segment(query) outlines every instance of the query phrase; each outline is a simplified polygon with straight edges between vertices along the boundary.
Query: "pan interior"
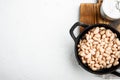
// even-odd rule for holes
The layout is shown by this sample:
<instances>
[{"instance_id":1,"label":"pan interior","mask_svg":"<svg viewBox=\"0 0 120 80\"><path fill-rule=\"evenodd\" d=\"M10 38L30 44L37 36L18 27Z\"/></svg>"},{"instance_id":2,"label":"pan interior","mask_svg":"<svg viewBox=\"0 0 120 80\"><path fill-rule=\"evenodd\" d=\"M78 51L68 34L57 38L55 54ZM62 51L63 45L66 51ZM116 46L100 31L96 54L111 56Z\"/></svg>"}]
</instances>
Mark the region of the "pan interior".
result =
<instances>
[{"instance_id":1,"label":"pan interior","mask_svg":"<svg viewBox=\"0 0 120 80\"><path fill-rule=\"evenodd\" d=\"M107 29L110 29L112 32L117 34L117 36L119 39L120 41L120 33L114 28L108 25L104 24L95 24L97 25L90 26L86 28L83 32L81 32L77 38L75 46L75 54L79 64L86 70L92 73L99 74L104 74L109 73L115 71L118 67L119 69L120 63L120 58L119 60L119 64L117 66L113 66L110 68L105 68L95 71L94 71L86 64L82 63L81 57L78 55L78 49L77 45L78 45L80 40L85 37L83 37L87 32L88 34L88 31L96 27L103 27Z\"/></svg>"}]
</instances>

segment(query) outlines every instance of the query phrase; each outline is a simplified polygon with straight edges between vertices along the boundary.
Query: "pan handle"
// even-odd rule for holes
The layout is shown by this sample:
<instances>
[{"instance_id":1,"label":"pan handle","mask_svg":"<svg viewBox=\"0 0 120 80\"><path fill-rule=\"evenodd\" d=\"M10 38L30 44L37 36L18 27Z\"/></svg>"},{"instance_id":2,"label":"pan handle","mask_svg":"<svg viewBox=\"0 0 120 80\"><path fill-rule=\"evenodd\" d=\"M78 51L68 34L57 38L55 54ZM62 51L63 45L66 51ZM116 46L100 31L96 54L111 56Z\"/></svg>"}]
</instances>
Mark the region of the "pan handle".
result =
<instances>
[{"instance_id":1,"label":"pan handle","mask_svg":"<svg viewBox=\"0 0 120 80\"><path fill-rule=\"evenodd\" d=\"M70 34L74 41L76 41L76 38L73 32L74 32L74 31L77 26L81 26L85 28L89 26L80 22L76 22L71 28L70 30Z\"/></svg>"},{"instance_id":2,"label":"pan handle","mask_svg":"<svg viewBox=\"0 0 120 80\"><path fill-rule=\"evenodd\" d=\"M111 73L115 75L119 77L120 77L120 73L116 71L115 71Z\"/></svg>"}]
</instances>

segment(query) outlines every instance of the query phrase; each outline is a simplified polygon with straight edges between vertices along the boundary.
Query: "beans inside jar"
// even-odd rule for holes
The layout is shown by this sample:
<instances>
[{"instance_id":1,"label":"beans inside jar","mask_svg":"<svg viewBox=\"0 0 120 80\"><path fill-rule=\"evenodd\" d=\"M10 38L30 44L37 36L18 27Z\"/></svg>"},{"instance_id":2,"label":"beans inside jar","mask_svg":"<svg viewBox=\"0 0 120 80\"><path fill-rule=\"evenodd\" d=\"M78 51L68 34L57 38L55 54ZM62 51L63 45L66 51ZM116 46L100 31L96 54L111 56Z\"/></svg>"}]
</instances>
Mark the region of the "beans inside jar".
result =
<instances>
[{"instance_id":1,"label":"beans inside jar","mask_svg":"<svg viewBox=\"0 0 120 80\"><path fill-rule=\"evenodd\" d=\"M94 28L89 31L88 32L80 41L78 45L78 55L81 56L82 61L85 65L86 64L94 71L105 68L109 68L113 66L115 66L119 64L119 61L118 61L120 58L120 42L119 37L118 39L116 33L113 33L110 29L106 29L103 27L97 27L95 28Z\"/></svg>"}]
</instances>

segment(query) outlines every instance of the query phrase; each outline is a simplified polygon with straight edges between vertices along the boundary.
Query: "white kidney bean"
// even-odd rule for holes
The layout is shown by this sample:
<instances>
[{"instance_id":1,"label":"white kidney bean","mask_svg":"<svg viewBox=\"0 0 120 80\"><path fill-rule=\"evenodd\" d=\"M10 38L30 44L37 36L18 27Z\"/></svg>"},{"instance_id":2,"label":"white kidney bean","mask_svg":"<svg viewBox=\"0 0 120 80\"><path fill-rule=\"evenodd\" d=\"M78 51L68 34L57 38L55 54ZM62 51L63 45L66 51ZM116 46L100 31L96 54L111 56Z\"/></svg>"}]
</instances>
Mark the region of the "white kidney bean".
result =
<instances>
[{"instance_id":1,"label":"white kidney bean","mask_svg":"<svg viewBox=\"0 0 120 80\"><path fill-rule=\"evenodd\" d=\"M99 27L96 27L94 31L94 34L97 34L99 31Z\"/></svg>"},{"instance_id":2,"label":"white kidney bean","mask_svg":"<svg viewBox=\"0 0 120 80\"><path fill-rule=\"evenodd\" d=\"M111 58L110 63L111 65L114 61L114 58Z\"/></svg>"},{"instance_id":3,"label":"white kidney bean","mask_svg":"<svg viewBox=\"0 0 120 80\"><path fill-rule=\"evenodd\" d=\"M111 35L110 31L111 32L108 28L108 30L106 30L106 36L108 37L112 36Z\"/></svg>"},{"instance_id":4,"label":"white kidney bean","mask_svg":"<svg viewBox=\"0 0 120 80\"><path fill-rule=\"evenodd\" d=\"M111 64L109 64L108 63L107 68L109 68L113 65Z\"/></svg>"},{"instance_id":5,"label":"white kidney bean","mask_svg":"<svg viewBox=\"0 0 120 80\"><path fill-rule=\"evenodd\" d=\"M112 64L115 66L119 64L119 63L120 62L116 61Z\"/></svg>"},{"instance_id":6,"label":"white kidney bean","mask_svg":"<svg viewBox=\"0 0 120 80\"><path fill-rule=\"evenodd\" d=\"M116 41L117 45L120 45L120 41L117 37Z\"/></svg>"},{"instance_id":7,"label":"white kidney bean","mask_svg":"<svg viewBox=\"0 0 120 80\"><path fill-rule=\"evenodd\" d=\"M102 36L102 39L105 39L106 37L106 35L104 33Z\"/></svg>"},{"instance_id":8,"label":"white kidney bean","mask_svg":"<svg viewBox=\"0 0 120 80\"><path fill-rule=\"evenodd\" d=\"M105 28L104 27L100 27L100 30L105 30Z\"/></svg>"},{"instance_id":9,"label":"white kidney bean","mask_svg":"<svg viewBox=\"0 0 120 80\"><path fill-rule=\"evenodd\" d=\"M91 61L90 64L95 64L95 61Z\"/></svg>"},{"instance_id":10,"label":"white kidney bean","mask_svg":"<svg viewBox=\"0 0 120 80\"><path fill-rule=\"evenodd\" d=\"M81 52L79 52L80 57L81 56L85 56L85 54L82 50Z\"/></svg>"},{"instance_id":11,"label":"white kidney bean","mask_svg":"<svg viewBox=\"0 0 120 80\"><path fill-rule=\"evenodd\" d=\"M99 70L95 67L91 67L91 69L94 71Z\"/></svg>"},{"instance_id":12,"label":"white kidney bean","mask_svg":"<svg viewBox=\"0 0 120 80\"><path fill-rule=\"evenodd\" d=\"M100 32L101 35L105 34L105 30L104 30Z\"/></svg>"},{"instance_id":13,"label":"white kidney bean","mask_svg":"<svg viewBox=\"0 0 120 80\"><path fill-rule=\"evenodd\" d=\"M82 57L82 62L85 63L86 63L86 61L84 57Z\"/></svg>"}]
</instances>

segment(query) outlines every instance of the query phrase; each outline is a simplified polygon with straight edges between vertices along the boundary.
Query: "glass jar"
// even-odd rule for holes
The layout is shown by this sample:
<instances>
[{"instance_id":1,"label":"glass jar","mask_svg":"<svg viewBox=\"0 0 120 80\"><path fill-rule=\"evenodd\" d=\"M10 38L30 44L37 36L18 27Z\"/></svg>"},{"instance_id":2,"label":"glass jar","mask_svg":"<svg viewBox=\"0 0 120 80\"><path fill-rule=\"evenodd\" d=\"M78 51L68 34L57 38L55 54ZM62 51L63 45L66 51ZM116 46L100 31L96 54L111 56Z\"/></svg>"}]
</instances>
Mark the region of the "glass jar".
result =
<instances>
[{"instance_id":1,"label":"glass jar","mask_svg":"<svg viewBox=\"0 0 120 80\"><path fill-rule=\"evenodd\" d=\"M100 9L101 15L102 17L107 19L110 20L116 20L120 19L120 0L103 0L103 2Z\"/></svg>"}]
</instances>

